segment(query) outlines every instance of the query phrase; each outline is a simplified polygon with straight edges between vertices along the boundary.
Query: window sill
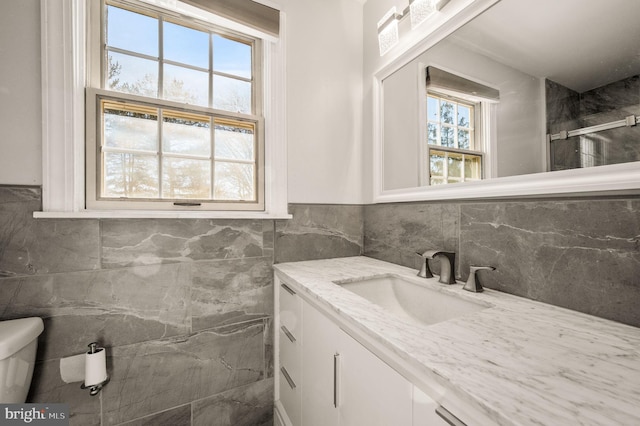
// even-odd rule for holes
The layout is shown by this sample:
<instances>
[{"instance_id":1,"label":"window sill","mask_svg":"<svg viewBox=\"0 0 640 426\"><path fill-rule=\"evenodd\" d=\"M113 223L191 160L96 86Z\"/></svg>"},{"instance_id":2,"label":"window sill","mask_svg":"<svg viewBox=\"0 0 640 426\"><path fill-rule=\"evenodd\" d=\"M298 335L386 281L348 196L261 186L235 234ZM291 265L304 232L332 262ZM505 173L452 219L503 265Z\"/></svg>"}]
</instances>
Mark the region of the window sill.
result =
<instances>
[{"instance_id":1,"label":"window sill","mask_svg":"<svg viewBox=\"0 0 640 426\"><path fill-rule=\"evenodd\" d=\"M268 220L281 219L291 219L293 215L286 213L252 212L246 211L211 211L204 212L174 211L150 211L134 210L130 211L122 210L103 211L91 210L82 210L84 211L66 212L45 212L37 211L33 213L33 217L37 219L143 219L141 218L150 219L264 219Z\"/></svg>"}]
</instances>

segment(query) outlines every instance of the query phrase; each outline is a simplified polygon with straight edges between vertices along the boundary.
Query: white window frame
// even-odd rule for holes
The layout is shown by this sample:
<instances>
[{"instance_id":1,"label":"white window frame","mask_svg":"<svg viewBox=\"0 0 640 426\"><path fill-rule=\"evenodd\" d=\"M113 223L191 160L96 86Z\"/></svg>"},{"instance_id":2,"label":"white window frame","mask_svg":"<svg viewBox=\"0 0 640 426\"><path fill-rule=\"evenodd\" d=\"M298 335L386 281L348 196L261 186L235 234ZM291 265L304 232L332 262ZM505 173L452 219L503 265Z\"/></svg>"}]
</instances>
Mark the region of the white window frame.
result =
<instances>
[{"instance_id":1,"label":"white window frame","mask_svg":"<svg viewBox=\"0 0 640 426\"><path fill-rule=\"evenodd\" d=\"M91 42L86 23L88 8L88 0L41 0L41 17L43 144L43 212L35 212L33 217L75 217L98 218L104 217L215 218L290 218L287 209L287 180L285 56L286 24L285 14L280 11L280 40L265 34L256 34L256 30L247 29L246 34L260 37L263 41L263 93L265 125L264 133L265 143L265 178L264 211L237 211L223 210L213 211L173 210L169 211L151 210L90 210L85 208L85 88L88 75L86 45ZM218 24L241 32L244 27L220 17ZM264 4L279 9L279 7L261 0Z\"/></svg>"},{"instance_id":2,"label":"white window frame","mask_svg":"<svg viewBox=\"0 0 640 426\"><path fill-rule=\"evenodd\" d=\"M251 111L244 113L216 110L210 105L186 105L165 99L159 95L155 98L147 98L102 88L106 80L104 40L87 47L90 57L87 71L86 112L86 205L88 209L105 210L131 209L142 210L184 210L187 205L189 210L264 211L264 148L262 108L262 48L263 40L259 37L247 37L245 33L231 32L201 20L196 23L200 31L234 37L251 43L252 55L252 90ZM256 145L254 166L255 173L254 186L256 201L230 201L177 199L170 200L159 197L155 199L128 198L124 199L100 197L100 186L104 184L104 171L100 168L101 155L97 147L102 146L102 134L103 116L98 110L99 99L108 99L135 104L144 104L162 109L178 111L184 110L190 112L215 117L254 123ZM90 4L88 10L92 43L98 40L103 33L104 5L107 1L101 0ZM160 8L145 8L146 4L140 0L140 5L133 3L132 12L140 14L146 10L164 20L175 14ZM183 20L182 14L168 21L188 25L186 16ZM130 3L114 1L111 6L128 9ZM211 152L212 169L215 152ZM211 184L213 189L214 181L212 177ZM160 149L159 157L163 155Z\"/></svg>"},{"instance_id":3,"label":"white window frame","mask_svg":"<svg viewBox=\"0 0 640 426\"><path fill-rule=\"evenodd\" d=\"M448 127L453 128L456 141L458 140L458 124L448 125L441 120L436 124L439 128L437 140L439 144L429 144L428 133L428 127L429 123L434 121L428 119L428 107L425 114L422 118L427 120L427 133L423 142L426 146L424 150L426 151L426 155L423 161L427 170L424 174L428 176L427 181L423 184L432 186L431 165L431 159L432 151L445 152L444 172L442 177L445 181L440 184L449 184L448 161L449 153L465 155L471 155L479 157L481 162L480 179L468 179L465 175L465 168L462 169L462 175L457 183L475 181L484 179L485 157L486 142L482 139L483 134L481 130L481 126L483 114L482 102L463 99L453 96L448 99L457 106L462 105L468 107L473 113L473 126L469 126L470 132L473 136L470 140L473 148L467 149L456 147L446 147L441 145L441 140L440 133L442 127ZM425 103L429 97L445 100L449 97L436 90L426 90Z\"/></svg>"},{"instance_id":4,"label":"white window frame","mask_svg":"<svg viewBox=\"0 0 640 426\"><path fill-rule=\"evenodd\" d=\"M451 96L456 101L461 100L478 106L474 108L474 134L476 146L474 150L467 150L428 144L427 109L427 103L428 91L424 83L426 79L426 63L418 62L419 69L417 74L418 78L417 86L420 94L418 98L419 130L419 154L421 163L419 169L419 182L422 187L442 187L451 185L430 185L430 168L424 167L425 161L429 165L430 147L437 150L482 155L482 180L493 178L497 177L497 161L496 157L497 149L497 125L496 121L497 111L497 103L469 95L466 97L456 92L448 92L442 89L432 89L437 96ZM446 68L435 63L435 66L442 69ZM465 182L477 182L475 179Z\"/></svg>"}]
</instances>

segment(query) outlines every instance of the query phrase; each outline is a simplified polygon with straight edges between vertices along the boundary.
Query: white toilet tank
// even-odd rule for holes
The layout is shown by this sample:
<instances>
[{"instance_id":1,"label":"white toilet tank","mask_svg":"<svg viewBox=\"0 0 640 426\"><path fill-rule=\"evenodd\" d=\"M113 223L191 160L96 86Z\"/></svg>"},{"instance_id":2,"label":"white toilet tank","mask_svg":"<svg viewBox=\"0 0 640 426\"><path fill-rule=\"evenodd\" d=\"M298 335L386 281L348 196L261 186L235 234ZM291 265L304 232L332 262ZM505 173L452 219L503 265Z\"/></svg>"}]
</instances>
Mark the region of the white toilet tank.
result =
<instances>
[{"instance_id":1,"label":"white toilet tank","mask_svg":"<svg viewBox=\"0 0 640 426\"><path fill-rule=\"evenodd\" d=\"M30 386L37 352L37 339L45 327L41 318L33 317L13 320L0 321L0 403L25 403Z\"/></svg>"}]
</instances>

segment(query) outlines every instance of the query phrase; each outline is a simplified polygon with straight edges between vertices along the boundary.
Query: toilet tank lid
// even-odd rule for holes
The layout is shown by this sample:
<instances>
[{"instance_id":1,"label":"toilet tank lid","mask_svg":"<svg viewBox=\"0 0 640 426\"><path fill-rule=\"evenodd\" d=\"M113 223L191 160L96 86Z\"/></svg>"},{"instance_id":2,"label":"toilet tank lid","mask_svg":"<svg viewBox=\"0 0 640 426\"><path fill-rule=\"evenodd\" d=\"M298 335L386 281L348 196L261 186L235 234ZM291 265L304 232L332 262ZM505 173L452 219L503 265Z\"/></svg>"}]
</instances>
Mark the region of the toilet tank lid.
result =
<instances>
[{"instance_id":1,"label":"toilet tank lid","mask_svg":"<svg viewBox=\"0 0 640 426\"><path fill-rule=\"evenodd\" d=\"M26 318L11 320L0 321L0 360L9 357L24 347L40 335L44 328L42 319L37 317Z\"/></svg>"}]
</instances>

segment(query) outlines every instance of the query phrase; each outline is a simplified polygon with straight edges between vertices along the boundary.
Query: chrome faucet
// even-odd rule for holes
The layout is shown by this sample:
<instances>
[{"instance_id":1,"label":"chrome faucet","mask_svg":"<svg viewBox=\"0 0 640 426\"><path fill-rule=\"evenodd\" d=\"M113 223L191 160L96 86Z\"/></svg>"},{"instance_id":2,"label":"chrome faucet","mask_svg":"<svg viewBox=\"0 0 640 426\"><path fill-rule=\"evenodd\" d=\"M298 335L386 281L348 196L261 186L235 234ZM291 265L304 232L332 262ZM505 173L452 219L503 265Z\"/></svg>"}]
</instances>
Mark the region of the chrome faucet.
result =
<instances>
[{"instance_id":1,"label":"chrome faucet","mask_svg":"<svg viewBox=\"0 0 640 426\"><path fill-rule=\"evenodd\" d=\"M436 259L440 260L440 275L439 282L445 284L455 284L455 253L441 250L428 250L421 254L417 253L424 258L424 262L418 276L428 278L434 277L430 270L428 262L429 259Z\"/></svg>"},{"instance_id":2,"label":"chrome faucet","mask_svg":"<svg viewBox=\"0 0 640 426\"><path fill-rule=\"evenodd\" d=\"M494 270L497 268L490 266L478 266L470 265L470 273L466 283L462 289L473 292L483 292L483 287L480 282L479 277L475 274L480 270Z\"/></svg>"}]
</instances>

